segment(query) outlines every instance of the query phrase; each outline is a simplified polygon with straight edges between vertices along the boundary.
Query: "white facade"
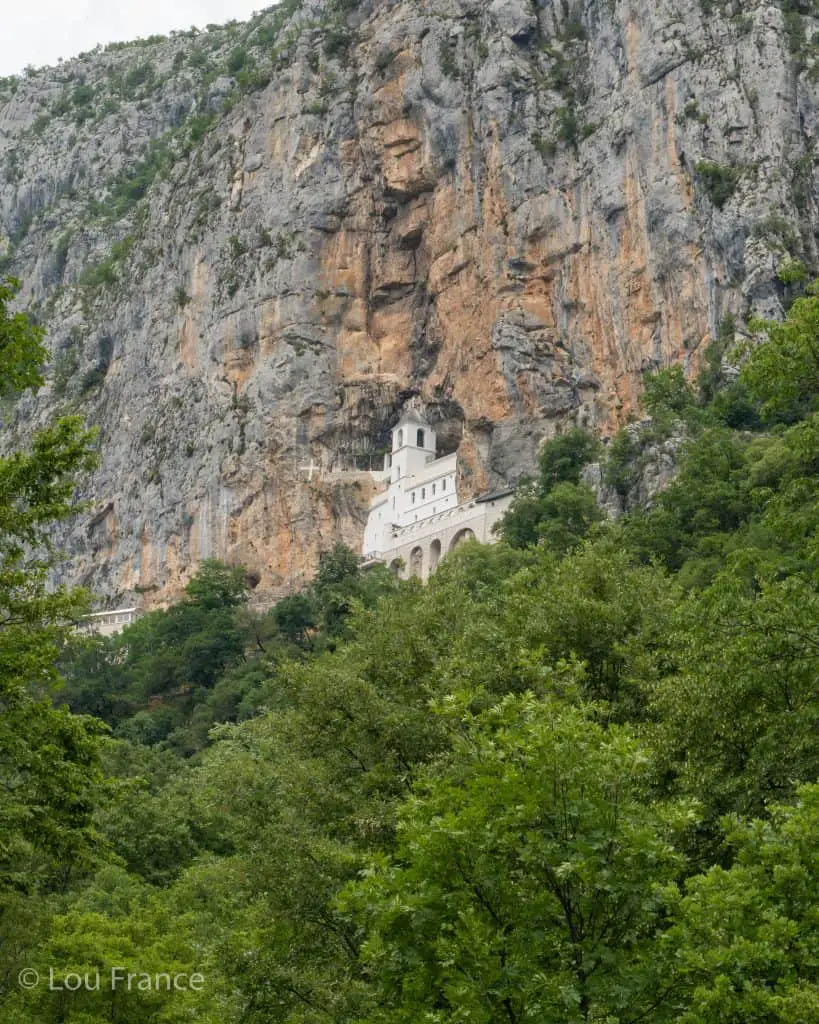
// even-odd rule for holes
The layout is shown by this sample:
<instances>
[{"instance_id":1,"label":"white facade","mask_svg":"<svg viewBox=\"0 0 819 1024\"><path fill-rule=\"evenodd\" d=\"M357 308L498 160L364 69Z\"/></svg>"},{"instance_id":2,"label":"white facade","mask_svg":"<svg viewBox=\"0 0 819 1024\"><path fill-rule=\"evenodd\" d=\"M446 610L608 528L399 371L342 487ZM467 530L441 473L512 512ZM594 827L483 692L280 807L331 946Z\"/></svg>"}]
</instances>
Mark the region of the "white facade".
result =
<instances>
[{"instance_id":1,"label":"white facade","mask_svg":"<svg viewBox=\"0 0 819 1024\"><path fill-rule=\"evenodd\" d=\"M459 504L456 484L457 462L455 453L436 460L436 436L429 423L414 411L407 412L393 431L391 460L387 490L373 499L365 532L364 555L366 560L384 562L404 578L414 575L426 580L442 557L463 541L474 538L483 543L493 542L492 526L502 517L512 500L511 491L476 499L466 504Z\"/></svg>"},{"instance_id":2,"label":"white facade","mask_svg":"<svg viewBox=\"0 0 819 1024\"><path fill-rule=\"evenodd\" d=\"M84 617L79 628L81 632L97 634L103 636L112 636L120 633L129 625L136 621L139 616L139 611L136 607L105 612L93 613Z\"/></svg>"}]
</instances>

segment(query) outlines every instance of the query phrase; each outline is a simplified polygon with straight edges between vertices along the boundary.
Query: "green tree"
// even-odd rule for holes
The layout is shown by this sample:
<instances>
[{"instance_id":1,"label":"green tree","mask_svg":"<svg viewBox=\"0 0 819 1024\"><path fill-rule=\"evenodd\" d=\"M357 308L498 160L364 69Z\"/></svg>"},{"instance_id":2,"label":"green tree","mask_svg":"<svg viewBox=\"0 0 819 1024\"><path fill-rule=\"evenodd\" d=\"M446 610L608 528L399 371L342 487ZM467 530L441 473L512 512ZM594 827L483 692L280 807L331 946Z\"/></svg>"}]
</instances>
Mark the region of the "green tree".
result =
<instances>
[{"instance_id":1,"label":"green tree","mask_svg":"<svg viewBox=\"0 0 819 1024\"><path fill-rule=\"evenodd\" d=\"M763 417L769 422L794 422L819 408L819 293L819 286L815 285L808 290L812 293L795 301L784 323L761 322L756 325L767 334L767 341L754 348L742 369L741 378L750 392L761 404Z\"/></svg>"},{"instance_id":2,"label":"green tree","mask_svg":"<svg viewBox=\"0 0 819 1024\"><path fill-rule=\"evenodd\" d=\"M233 608L246 602L248 587L245 568L241 566L228 566L214 559L206 559L200 565L196 574L186 586L186 593L191 600L207 610Z\"/></svg>"},{"instance_id":3,"label":"green tree","mask_svg":"<svg viewBox=\"0 0 819 1024\"><path fill-rule=\"evenodd\" d=\"M584 429L574 428L546 442L539 456L539 479L535 482L523 481L509 509L494 531L510 545L521 549L542 542L563 555L586 536L594 524L604 518L597 509L593 491L580 482L583 468L601 452L601 444Z\"/></svg>"},{"instance_id":4,"label":"green tree","mask_svg":"<svg viewBox=\"0 0 819 1024\"><path fill-rule=\"evenodd\" d=\"M507 568L507 576L484 574L489 581L469 594L463 566L454 579L449 578L462 555L448 559L427 586L426 599L438 607L452 629L442 653L438 655L426 680L436 695L466 691L475 706L501 699L506 694L530 690L540 695L561 693L567 700L592 700L602 715L619 721L645 718L645 696L640 681L646 671L647 652L655 649L669 627L670 615L680 599L677 586L653 566L640 566L610 537L585 544L562 561L543 548L522 552L506 549L503 544L477 549L490 564ZM579 666L583 673L566 675L565 666Z\"/></svg>"},{"instance_id":5,"label":"green tree","mask_svg":"<svg viewBox=\"0 0 819 1024\"><path fill-rule=\"evenodd\" d=\"M242 901L230 900L232 918L219 937L217 954L242 996L246 1020L268 1024L275 1021L310 1022L354 1017L365 987L357 952L356 928L332 905L336 895L364 864L363 855L390 841L396 801L405 794L415 766L441 747L442 724L429 714L425 693L415 685L417 663L406 665L406 676L392 663L390 642L378 644L376 629L359 645L356 640L303 664L293 663L277 683L268 714L222 730L219 741L208 752L201 773L202 786L197 802L203 824L221 830L233 846L232 864L241 879ZM405 631L395 630L395 642L407 642Z\"/></svg>"},{"instance_id":6,"label":"green tree","mask_svg":"<svg viewBox=\"0 0 819 1024\"><path fill-rule=\"evenodd\" d=\"M729 869L716 866L686 882L684 894L670 887L666 893L674 925L664 937L665 955L687 989L686 1007L677 1019L682 1024L771 1024L798 1024L819 1019L819 924L816 909L819 903L819 785L803 787L797 805L774 807L768 819L745 822L735 818L725 823L735 860Z\"/></svg>"},{"instance_id":7,"label":"green tree","mask_svg":"<svg viewBox=\"0 0 819 1024\"><path fill-rule=\"evenodd\" d=\"M273 614L276 624L283 635L292 643L301 647L306 646L310 635L318 626L318 611L315 599L312 594L292 594L276 603Z\"/></svg>"},{"instance_id":8,"label":"green tree","mask_svg":"<svg viewBox=\"0 0 819 1024\"><path fill-rule=\"evenodd\" d=\"M543 517L542 499L537 484L527 479L519 483L511 505L500 522L493 527L493 532L511 547L521 549L537 545L540 537L539 527Z\"/></svg>"},{"instance_id":9,"label":"green tree","mask_svg":"<svg viewBox=\"0 0 819 1024\"><path fill-rule=\"evenodd\" d=\"M25 1024L147 1024L159 1021L175 1024L196 1020L208 1024L226 1024L237 1019L232 1011L233 995L227 990L217 969L203 955L200 935L191 926L190 907L168 906L168 899L120 869L110 867L99 871L85 890L74 897L72 906L52 918L47 938L28 956L28 962L47 981L30 992L18 990L4 1005L4 1023ZM202 974L202 982L177 991L157 975L181 976L183 986L194 973ZM91 983L71 991L64 980L71 973L89 977ZM113 967L122 968L117 984L111 984ZM149 987L139 984L146 974L152 979ZM134 974L130 988L123 975Z\"/></svg>"},{"instance_id":10,"label":"green tree","mask_svg":"<svg viewBox=\"0 0 819 1024\"><path fill-rule=\"evenodd\" d=\"M647 807L645 786L650 759L623 729L602 730L583 711L524 696L511 698L460 727L451 758L428 770L401 812L395 855L376 858L365 879L348 887L339 903L367 928L362 952L375 986L374 1006L364 1019L382 1024L423 1020L573 1024L601 1020L671 1020L669 982L651 951L665 923L658 887L674 878L683 865L671 842L672 830L693 814L691 807Z\"/></svg>"},{"instance_id":11,"label":"green tree","mask_svg":"<svg viewBox=\"0 0 819 1024\"><path fill-rule=\"evenodd\" d=\"M667 369L645 376L644 383L643 405L647 413L654 418L666 419L672 417L683 418L691 413L695 406L695 393L686 380L682 367L676 365Z\"/></svg>"},{"instance_id":12,"label":"green tree","mask_svg":"<svg viewBox=\"0 0 819 1024\"><path fill-rule=\"evenodd\" d=\"M624 541L646 561L657 559L674 571L680 571L687 563L690 582L707 583L724 563L725 554L735 532L763 510L766 495L754 493L747 463L750 439L724 428L711 428L685 446L675 480L657 497L653 508L647 512L638 510L624 521Z\"/></svg>"},{"instance_id":13,"label":"green tree","mask_svg":"<svg viewBox=\"0 0 819 1024\"><path fill-rule=\"evenodd\" d=\"M206 717L202 730L187 730L192 715L230 668L246 661L247 634L251 624L244 620L247 587L244 569L207 559L187 586L185 598L167 610L158 610L144 616L117 637L75 642L65 651L62 662L67 681L61 697L74 711L98 714L122 736L149 745L166 742L180 743L180 753L193 754L207 742L207 732L214 719Z\"/></svg>"},{"instance_id":14,"label":"green tree","mask_svg":"<svg viewBox=\"0 0 819 1024\"><path fill-rule=\"evenodd\" d=\"M555 485L541 501L542 518L538 526L538 533L543 543L549 548L559 554L565 554L577 547L582 540L589 535L594 525L605 520L605 515L598 505L595 495L589 487L565 482Z\"/></svg>"},{"instance_id":15,"label":"green tree","mask_svg":"<svg viewBox=\"0 0 819 1024\"><path fill-rule=\"evenodd\" d=\"M377 567L363 573L360 567L361 558L344 544L338 542L332 550L322 555L311 592L316 604L320 628L325 640L347 635L347 623L354 608L359 604L369 608L376 604L380 597L394 591L396 584L392 574L384 567Z\"/></svg>"},{"instance_id":16,"label":"green tree","mask_svg":"<svg viewBox=\"0 0 819 1024\"><path fill-rule=\"evenodd\" d=\"M622 521L622 541L646 561L658 560L677 573L686 586L706 587L727 563L728 559L743 549L753 550L758 570L785 573L816 570L817 504L817 432L819 420L815 415L775 435L751 435L720 427L708 428L682 448L676 479L656 498L650 511L637 510Z\"/></svg>"},{"instance_id":17,"label":"green tree","mask_svg":"<svg viewBox=\"0 0 819 1024\"><path fill-rule=\"evenodd\" d=\"M48 356L43 343L43 332L41 328L34 326L24 312L11 312L9 306L17 293L20 283L16 278L0 278L0 368L0 398L5 398L29 389L36 389L43 384L42 365Z\"/></svg>"},{"instance_id":18,"label":"green tree","mask_svg":"<svg viewBox=\"0 0 819 1024\"><path fill-rule=\"evenodd\" d=\"M735 372L728 372L724 364L727 357L735 362L739 357L735 350L736 327L734 316L728 312L720 322L717 338L708 345L705 351L705 359L696 378L697 403L711 421L736 429L758 429L760 425L759 403L752 398L744 381L737 379Z\"/></svg>"},{"instance_id":19,"label":"green tree","mask_svg":"<svg viewBox=\"0 0 819 1024\"><path fill-rule=\"evenodd\" d=\"M712 586L681 601L652 655L660 670L649 692L657 722L650 735L663 770L684 791L699 797L713 826L727 812L760 816L771 804L790 798L797 784L814 781L819 773L819 705L815 684L819 667L819 595L812 583L796 575L767 581L745 573L741 559L733 572L722 572Z\"/></svg>"},{"instance_id":20,"label":"green tree","mask_svg":"<svg viewBox=\"0 0 819 1024\"><path fill-rule=\"evenodd\" d=\"M99 781L99 723L54 708L50 697L59 680L56 665L60 644L87 605L85 596L62 587L50 588L47 581L57 562L51 535L56 525L71 518L80 507L74 497L78 475L95 466L94 437L75 417L62 419L34 435L28 448L0 456L0 931L26 927L27 911L21 915L20 894L32 900L56 887L62 887L93 850L95 838L91 824L93 800ZM10 313L8 306L18 286L10 279L0 287L0 395L14 394L23 389L35 389L42 381L40 364L43 354L41 332L21 313ZM3 981L7 946L0 943L0 988Z\"/></svg>"},{"instance_id":21,"label":"green tree","mask_svg":"<svg viewBox=\"0 0 819 1024\"><path fill-rule=\"evenodd\" d=\"M562 483L579 484L582 469L599 455L601 449L599 441L582 428L573 428L550 440L543 448L539 456L540 480L540 492L545 495L556 485Z\"/></svg>"},{"instance_id":22,"label":"green tree","mask_svg":"<svg viewBox=\"0 0 819 1024\"><path fill-rule=\"evenodd\" d=\"M131 875L154 885L166 884L177 877L209 843L208 837L197 822L191 790L192 775L173 753L110 739L103 747L103 763L110 781L95 813L95 823L108 848Z\"/></svg>"}]
</instances>

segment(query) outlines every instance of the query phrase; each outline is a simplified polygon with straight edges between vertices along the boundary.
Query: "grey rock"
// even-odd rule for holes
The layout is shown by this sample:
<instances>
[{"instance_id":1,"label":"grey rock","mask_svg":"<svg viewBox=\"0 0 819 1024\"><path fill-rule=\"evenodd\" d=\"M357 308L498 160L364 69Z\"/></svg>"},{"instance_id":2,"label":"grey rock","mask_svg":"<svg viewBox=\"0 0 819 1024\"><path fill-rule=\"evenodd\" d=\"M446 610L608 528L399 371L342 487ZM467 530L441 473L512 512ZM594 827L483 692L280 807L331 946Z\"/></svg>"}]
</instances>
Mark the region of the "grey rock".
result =
<instances>
[{"instance_id":1,"label":"grey rock","mask_svg":"<svg viewBox=\"0 0 819 1024\"><path fill-rule=\"evenodd\" d=\"M490 8L500 30L516 42L522 42L528 40L537 30L538 22L530 4L525 0L492 0Z\"/></svg>"},{"instance_id":2,"label":"grey rock","mask_svg":"<svg viewBox=\"0 0 819 1024\"><path fill-rule=\"evenodd\" d=\"M357 466L376 464L402 406L414 396L439 413L447 451L457 446L471 487L495 487L534 470L541 441L574 422L609 436L640 411L641 368L681 364L692 374L725 314L782 316L784 292L775 274L787 255L818 266L819 189L811 155L819 134L819 88L811 54L797 67L779 7L750 7L742 24L722 10L668 0L575 4L571 22L562 0L430 0L371 0L341 18L322 0L310 0L262 44L257 31L273 32L275 7L247 25L96 52L0 86L0 261L25 282L21 299L45 323L51 356L47 385L36 399L21 400L5 431L5 443L24 437L59 409L76 408L102 430L102 466L83 487L94 508L63 535L67 580L86 582L108 602L170 600L207 555L244 563L260 577L263 597L289 592L311 576L320 552L339 538L358 547L373 483ZM645 459L644 480L626 502L648 501L673 471L673 451L666 446ZM736 188L718 209L695 168L704 161L738 169ZM229 70L243 48L253 59L243 71ZM819 20L804 18L807 39L819 30Z\"/></svg>"}]
</instances>

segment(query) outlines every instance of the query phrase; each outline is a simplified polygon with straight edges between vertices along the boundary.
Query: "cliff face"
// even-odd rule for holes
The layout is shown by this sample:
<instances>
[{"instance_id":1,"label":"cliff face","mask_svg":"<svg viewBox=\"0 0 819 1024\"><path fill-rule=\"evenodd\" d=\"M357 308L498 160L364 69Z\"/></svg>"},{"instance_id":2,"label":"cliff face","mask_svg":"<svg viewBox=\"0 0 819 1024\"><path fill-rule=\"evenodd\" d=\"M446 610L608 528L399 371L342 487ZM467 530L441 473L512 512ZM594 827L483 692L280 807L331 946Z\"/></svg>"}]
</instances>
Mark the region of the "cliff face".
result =
<instances>
[{"instance_id":1,"label":"cliff face","mask_svg":"<svg viewBox=\"0 0 819 1024\"><path fill-rule=\"evenodd\" d=\"M107 49L0 86L0 213L6 268L24 280L23 303L39 311L54 356L49 385L34 402L21 403L9 429L23 432L59 408L77 407L101 427L103 464L86 489L95 506L66 539L69 576L115 602L143 593L148 604L174 596L204 556L245 563L266 595L285 592L311 573L320 550L339 538L358 548L372 486L369 474L405 401L419 397L449 451L458 447L466 492L498 485L532 469L540 441L570 421L610 434L635 411L643 370L680 361L692 368L724 314L780 313L779 267L790 257L816 264L817 183L813 159L819 112L811 4L660 0L306 0L288 0L246 24Z\"/></svg>"}]
</instances>

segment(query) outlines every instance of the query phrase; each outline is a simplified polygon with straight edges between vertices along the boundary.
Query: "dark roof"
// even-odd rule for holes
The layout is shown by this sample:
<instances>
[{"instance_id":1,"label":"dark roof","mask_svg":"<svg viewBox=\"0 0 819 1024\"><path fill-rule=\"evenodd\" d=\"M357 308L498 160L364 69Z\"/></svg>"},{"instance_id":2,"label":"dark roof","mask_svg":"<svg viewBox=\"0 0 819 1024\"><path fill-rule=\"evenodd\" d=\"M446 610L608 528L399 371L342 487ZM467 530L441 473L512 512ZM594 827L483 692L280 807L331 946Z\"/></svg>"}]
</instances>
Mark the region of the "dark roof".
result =
<instances>
[{"instance_id":1,"label":"dark roof","mask_svg":"<svg viewBox=\"0 0 819 1024\"><path fill-rule=\"evenodd\" d=\"M474 498L475 503L484 503L499 499L515 493L515 488L511 487L500 490L484 495Z\"/></svg>"}]
</instances>

